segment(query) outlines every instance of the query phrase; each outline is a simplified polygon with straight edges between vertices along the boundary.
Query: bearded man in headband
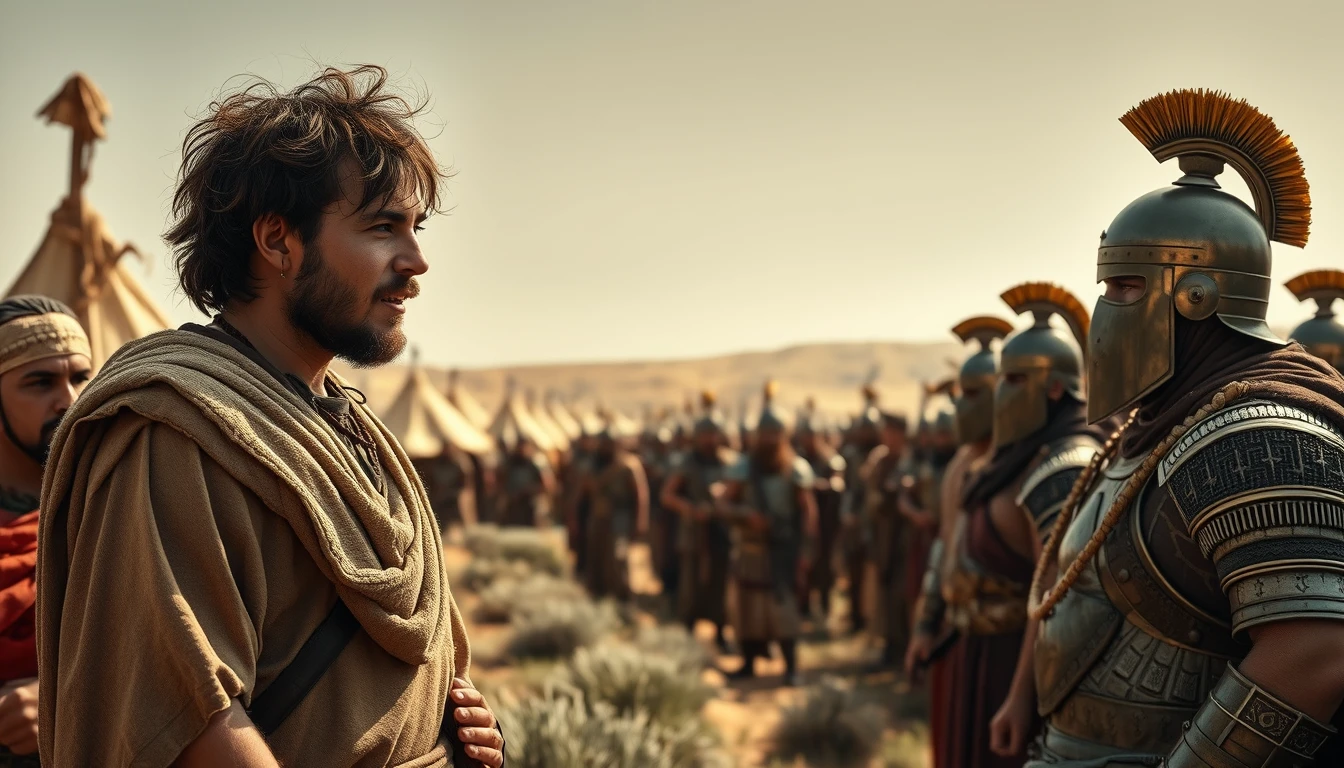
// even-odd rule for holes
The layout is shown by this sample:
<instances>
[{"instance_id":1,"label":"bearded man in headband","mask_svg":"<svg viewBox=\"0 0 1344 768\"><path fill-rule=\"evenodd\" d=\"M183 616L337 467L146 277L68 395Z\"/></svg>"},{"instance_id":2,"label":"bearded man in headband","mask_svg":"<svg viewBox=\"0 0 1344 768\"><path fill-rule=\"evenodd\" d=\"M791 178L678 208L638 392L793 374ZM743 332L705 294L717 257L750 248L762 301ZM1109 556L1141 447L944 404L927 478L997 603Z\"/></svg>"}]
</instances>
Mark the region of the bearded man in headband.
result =
<instances>
[{"instance_id":1,"label":"bearded man in headband","mask_svg":"<svg viewBox=\"0 0 1344 768\"><path fill-rule=\"evenodd\" d=\"M1170 768L1254 768L1344 765L1336 734L1344 691L1344 418L1344 379L1328 363L1278 339L1264 323L1270 288L1271 240L1302 247L1307 237L1311 206L1302 165L1292 141L1256 108L1220 93L1199 90L1168 93L1142 103L1121 120L1159 161L1178 157L1182 178L1127 205L1101 236L1097 277L1104 285L1089 336L1088 417L1097 423L1116 413L1129 419L1078 481L1044 550L1032 592L1032 616L1040 623L1034 657L1036 700L1046 725L1032 766L1166 766ZM1227 163L1242 174L1256 208L1220 190L1217 179Z\"/></svg>"},{"instance_id":2,"label":"bearded man in headband","mask_svg":"<svg viewBox=\"0 0 1344 768\"><path fill-rule=\"evenodd\" d=\"M0 767L38 766L37 737L38 662L35 634L35 579L39 500L43 471L55 429L91 376L90 342L72 311L62 303L41 296L16 296L0 302L0 426L4 427L0 443L0 593L6 597L0 603Z\"/></svg>"},{"instance_id":3,"label":"bearded man in headband","mask_svg":"<svg viewBox=\"0 0 1344 768\"><path fill-rule=\"evenodd\" d=\"M73 766L501 766L503 743L492 713L469 681L469 643L445 575L440 534L422 485L405 452L358 395L327 367L334 357L367 367L392 361L407 343L400 322L427 264L416 235L438 203L443 174L411 121L416 111L389 90L382 69L329 70L286 94L264 83L218 101L187 133L168 241L174 248L181 290L214 320L129 343L113 356L63 421L56 435L42 501L39 576L40 740L43 763Z\"/></svg>"}]
</instances>

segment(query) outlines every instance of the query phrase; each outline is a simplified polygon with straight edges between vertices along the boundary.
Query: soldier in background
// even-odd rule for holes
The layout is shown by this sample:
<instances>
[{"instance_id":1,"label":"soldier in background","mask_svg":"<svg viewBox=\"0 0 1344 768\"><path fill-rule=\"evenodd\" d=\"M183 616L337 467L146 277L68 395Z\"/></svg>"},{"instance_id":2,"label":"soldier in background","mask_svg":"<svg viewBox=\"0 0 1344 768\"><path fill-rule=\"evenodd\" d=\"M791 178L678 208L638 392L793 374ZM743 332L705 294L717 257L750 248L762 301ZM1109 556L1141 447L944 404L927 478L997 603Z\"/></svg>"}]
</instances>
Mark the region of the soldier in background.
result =
<instances>
[{"instance_id":1,"label":"soldier in background","mask_svg":"<svg viewBox=\"0 0 1344 768\"><path fill-rule=\"evenodd\" d=\"M955 387L955 379L949 379L927 388L927 397L933 401L932 414L923 418L917 431L918 455L906 484L912 487L898 500L899 510L912 524L905 564L904 586L906 591L906 605L913 608L918 600L934 542L938 536L942 511L942 481L950 462L958 448L951 398ZM931 407L926 403L921 412L927 414Z\"/></svg>"},{"instance_id":2,"label":"soldier in background","mask_svg":"<svg viewBox=\"0 0 1344 768\"><path fill-rule=\"evenodd\" d=\"M846 463L845 489L841 506L841 549L847 578L851 630L859 633L866 628L865 607L865 585L872 532L864 521L866 483L860 478L860 474L870 455L881 443L881 428L882 416L876 405L878 394L871 382L862 389L865 406L850 428L841 454Z\"/></svg>"},{"instance_id":3,"label":"soldier in background","mask_svg":"<svg viewBox=\"0 0 1344 768\"><path fill-rule=\"evenodd\" d=\"M498 471L500 475L498 521L501 526L544 527L548 524L547 515L549 500L556 491L556 481L550 462L531 438L525 435L518 435L510 448L505 440L506 455Z\"/></svg>"},{"instance_id":4,"label":"soldier in background","mask_svg":"<svg viewBox=\"0 0 1344 768\"><path fill-rule=\"evenodd\" d=\"M903 502L913 486L913 472L908 449L908 420L903 414L883 413L882 443L871 452L861 472L861 478L865 485L864 500L864 516L873 532L871 552L876 571L876 630L884 642L879 665L890 666L901 663L908 643L912 609L906 587L906 567L916 522L907 515Z\"/></svg>"},{"instance_id":5,"label":"soldier in background","mask_svg":"<svg viewBox=\"0 0 1344 768\"><path fill-rule=\"evenodd\" d=\"M930 699L930 739L933 755L933 768L949 768L950 741L963 730L951 717L951 702L959 696L954 686L976 684L970 677L955 679L945 654L960 632L946 621L943 582L953 565L965 527L965 515L961 500L970 478L992 451L993 397L997 382L998 356L992 345L1013 331L1011 324L997 317L979 316L963 321L951 330L962 342L977 341L980 348L963 363L958 373L956 393L953 399L955 439L959 446L943 475L939 497L939 536L931 548L915 612L917 618L913 639L907 652L905 668L910 679L918 679L921 672L928 670Z\"/></svg>"},{"instance_id":6,"label":"soldier in background","mask_svg":"<svg viewBox=\"0 0 1344 768\"><path fill-rule=\"evenodd\" d=\"M421 469L421 475L433 510L439 522L441 533L446 533L452 524L469 528L478 522L476 495L477 484L475 463L470 455L451 444L446 443L438 460L424 463Z\"/></svg>"},{"instance_id":7,"label":"soldier in background","mask_svg":"<svg viewBox=\"0 0 1344 768\"><path fill-rule=\"evenodd\" d=\"M609 419L605 429L598 434L591 472L581 493L588 501L590 514L587 526L585 567L582 573L583 583L594 598L614 597L620 600L629 600L631 596L629 573L629 548L634 539L646 537L649 524L649 493L645 473L639 459L630 449L631 438L621 432L619 427Z\"/></svg>"},{"instance_id":8,"label":"soldier in background","mask_svg":"<svg viewBox=\"0 0 1344 768\"><path fill-rule=\"evenodd\" d=\"M766 388L765 404L756 427L752 450L729 469L717 511L735 529L733 575L737 596L734 627L743 655L743 668L729 676L736 679L753 677L755 659L767 655L771 641L778 644L786 665L785 683L798 686L797 637L799 632L798 591L805 588L809 565L808 545L815 540L817 526L812 473L807 462L796 456L790 444L784 413L773 404L774 382Z\"/></svg>"},{"instance_id":9,"label":"soldier in background","mask_svg":"<svg viewBox=\"0 0 1344 768\"><path fill-rule=\"evenodd\" d=\"M678 519L674 512L664 507L661 501L663 488L671 471L673 458L673 429L668 424L668 412L655 413L651 408L645 414L645 424L641 435L639 456L646 474L650 504L649 546L652 568L662 587L662 595L674 607L678 581L679 561L676 550Z\"/></svg>"},{"instance_id":10,"label":"soldier in background","mask_svg":"<svg viewBox=\"0 0 1344 768\"><path fill-rule=\"evenodd\" d=\"M814 477L812 491L818 515L818 537L802 608L806 612L810 612L814 595L823 621L830 616L831 594L835 581L835 564L840 528L840 506L845 486L846 462L829 442L826 429L812 408L798 422L795 435L799 457L808 462Z\"/></svg>"},{"instance_id":11,"label":"soldier in background","mask_svg":"<svg viewBox=\"0 0 1344 768\"><path fill-rule=\"evenodd\" d=\"M678 456L661 494L661 506L677 515L676 551L680 562L676 606L678 618L692 634L699 620L709 621L715 627L715 642L720 651L727 652L724 629L727 622L726 607L731 540L728 525L714 514L714 491L723 481L727 470L738 461L738 454L726 447L727 437L722 421L714 411L715 398L707 391L702 397L703 413L695 422L691 431L690 450Z\"/></svg>"},{"instance_id":12,"label":"soldier in background","mask_svg":"<svg viewBox=\"0 0 1344 768\"><path fill-rule=\"evenodd\" d=\"M1010 697L1010 691L1029 682L1015 673L1021 658L1032 651L1027 619L1027 593L1037 552L1075 480L1099 448L1106 432L1088 426L1082 384L1083 362L1080 347L1088 336L1088 313L1079 301L1065 290L1047 283L1027 283L1006 291L1001 298L1017 313L1032 313L1033 325L1011 336L1001 349L998 380L993 401L993 456L980 467L963 493L964 527L944 583L949 622L961 635L950 655L950 726L942 751L950 765L983 768L1019 768L1026 758L1023 737L1009 745L993 742L985 723ZM1018 722L1021 734L1029 734L1037 722L1029 716ZM1056 315L1064 319L1073 335L1050 325Z\"/></svg>"},{"instance_id":13,"label":"soldier in background","mask_svg":"<svg viewBox=\"0 0 1344 768\"><path fill-rule=\"evenodd\" d=\"M1302 345L1308 353L1320 358L1337 370L1344 370L1344 324L1340 323L1334 310L1334 302L1344 297L1344 270L1319 270L1305 273L1284 284L1300 301L1315 300L1317 307L1316 315L1297 326L1290 335L1289 339Z\"/></svg>"},{"instance_id":14,"label":"soldier in background","mask_svg":"<svg viewBox=\"0 0 1344 768\"><path fill-rule=\"evenodd\" d=\"M587 550L586 546L587 526L590 515L590 503L588 495L582 492L593 473L598 436L604 426L600 421L586 420L582 424L582 433L572 448L573 454L562 485L560 506L563 512L570 549L575 556L575 573L583 573L587 565Z\"/></svg>"}]
</instances>

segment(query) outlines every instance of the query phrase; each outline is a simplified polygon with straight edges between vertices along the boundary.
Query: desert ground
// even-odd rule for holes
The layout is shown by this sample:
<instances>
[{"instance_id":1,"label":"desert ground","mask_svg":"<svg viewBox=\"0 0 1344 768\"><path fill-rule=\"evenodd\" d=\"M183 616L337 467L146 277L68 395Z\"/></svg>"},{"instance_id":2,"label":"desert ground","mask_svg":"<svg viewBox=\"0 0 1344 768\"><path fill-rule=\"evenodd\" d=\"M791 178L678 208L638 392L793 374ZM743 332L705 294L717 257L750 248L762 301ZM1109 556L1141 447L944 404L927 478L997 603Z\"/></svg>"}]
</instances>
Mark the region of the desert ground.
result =
<instances>
[{"instance_id":1,"label":"desert ground","mask_svg":"<svg viewBox=\"0 0 1344 768\"><path fill-rule=\"evenodd\" d=\"M606 630L584 637L562 617L527 641L520 636L538 631L521 612L527 596L518 595L516 605L499 607L500 594L509 595L509 579L517 579L534 593L548 591L551 608L566 600L587 601L552 581L529 582L541 569L537 553L502 556L489 528L467 537L455 529L444 546L455 595L466 619L473 647L472 680L495 701L511 743L510 765L564 768L597 758L614 766L633 765L637 747L612 747L577 758L566 751L562 731L577 730L560 714L548 712L544 718L514 714L529 703L542 708L548 690L577 683L592 708L600 698L614 703L620 712L604 711L609 724L642 708L659 711L649 721L690 721L703 732L693 749L654 742L651 746L669 768L700 766L759 766L766 768L923 768L928 767L925 694L902 681L894 671L871 671L878 650L870 638L846 634L838 624L808 626L799 653L805 688L782 687L782 661L758 664L758 678L730 684L720 670L731 671L742 664L738 655L713 653L712 628L702 622L692 642L680 627L661 623L666 617L645 545L634 545L630 558L635 604ZM652 658L692 654L707 653L698 669L674 684L659 681ZM483 563L508 561L517 567L489 577ZM556 553L562 550L562 533L539 534ZM686 698L691 688L699 694L678 714L669 703ZM625 652L633 652L635 661L615 664ZM831 612L840 616L845 604L838 599ZM807 745L812 754L799 754L798 742ZM525 753L512 752L517 743Z\"/></svg>"}]
</instances>

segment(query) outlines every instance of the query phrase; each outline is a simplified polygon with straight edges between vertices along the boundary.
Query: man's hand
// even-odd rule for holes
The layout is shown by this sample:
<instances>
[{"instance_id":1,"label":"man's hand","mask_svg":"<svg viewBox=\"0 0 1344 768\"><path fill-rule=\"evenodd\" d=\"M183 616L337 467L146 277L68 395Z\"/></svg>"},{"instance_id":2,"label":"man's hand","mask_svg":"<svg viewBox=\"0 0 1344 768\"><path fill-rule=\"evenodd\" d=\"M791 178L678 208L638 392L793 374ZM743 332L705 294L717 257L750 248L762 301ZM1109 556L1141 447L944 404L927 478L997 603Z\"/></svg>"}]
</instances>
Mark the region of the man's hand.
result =
<instances>
[{"instance_id":1,"label":"man's hand","mask_svg":"<svg viewBox=\"0 0 1344 768\"><path fill-rule=\"evenodd\" d=\"M31 755L38 751L38 682L36 677L9 682L0 688L0 743L17 755Z\"/></svg>"},{"instance_id":2,"label":"man's hand","mask_svg":"<svg viewBox=\"0 0 1344 768\"><path fill-rule=\"evenodd\" d=\"M1023 754L1029 729L1032 723L1034 703L1032 697L1013 691L1009 695L990 723L991 750L997 755L1006 759Z\"/></svg>"},{"instance_id":3,"label":"man's hand","mask_svg":"<svg viewBox=\"0 0 1344 768\"><path fill-rule=\"evenodd\" d=\"M926 663L935 646L935 639L933 635L925 631L917 631L912 638L907 648L904 664L905 673L911 680L915 680L919 675L921 664Z\"/></svg>"},{"instance_id":4,"label":"man's hand","mask_svg":"<svg viewBox=\"0 0 1344 768\"><path fill-rule=\"evenodd\" d=\"M496 728L497 722L492 711L482 695L463 679L453 678L451 699L454 706L453 717L459 725L458 736L465 748L466 755L487 768L501 768L504 760L502 735Z\"/></svg>"}]
</instances>

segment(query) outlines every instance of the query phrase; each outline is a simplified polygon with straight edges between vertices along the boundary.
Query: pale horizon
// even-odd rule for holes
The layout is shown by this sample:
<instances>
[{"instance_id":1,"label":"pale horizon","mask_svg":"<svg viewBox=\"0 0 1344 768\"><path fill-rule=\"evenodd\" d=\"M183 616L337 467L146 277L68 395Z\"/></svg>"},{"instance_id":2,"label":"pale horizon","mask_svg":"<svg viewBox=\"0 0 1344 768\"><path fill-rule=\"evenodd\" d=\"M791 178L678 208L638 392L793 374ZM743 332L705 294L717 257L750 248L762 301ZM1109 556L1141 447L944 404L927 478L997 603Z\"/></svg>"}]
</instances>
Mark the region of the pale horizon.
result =
<instances>
[{"instance_id":1,"label":"pale horizon","mask_svg":"<svg viewBox=\"0 0 1344 768\"><path fill-rule=\"evenodd\" d=\"M1223 2L1029 3L736 2L406 3L388 7L334 1L305 11L296 4L244 2L220 6L137 2L7 4L0 42L0 169L0 286L7 287L34 252L68 183L69 130L34 117L72 72L87 74L113 105L107 140L98 144L86 196L120 240L136 243L149 264L130 268L177 323L203 319L175 291L163 233L182 138L190 122L239 74L254 73L287 88L310 77L316 64L386 66L405 89L430 95L431 110L421 126L440 160L457 173L448 186L449 215L432 218L422 240L432 266L407 314L407 333L426 365L463 368L684 360L834 342L954 343L949 327L974 313L1012 318L997 294L1023 280L1053 280L1094 304L1096 238L1125 204L1177 177L1175 165L1159 166L1117 119L1147 96L1184 86L1222 89L1270 114L1301 150L1313 200L1312 237L1306 250L1276 245L1270 325L1288 329L1312 315L1281 284L1304 270L1337 267L1344 240L1339 212L1344 204L1344 109L1332 95L1344 69L1344 49L1334 38L1344 19L1340 4ZM1229 170L1223 185L1244 197L1244 186Z\"/></svg>"}]
</instances>

